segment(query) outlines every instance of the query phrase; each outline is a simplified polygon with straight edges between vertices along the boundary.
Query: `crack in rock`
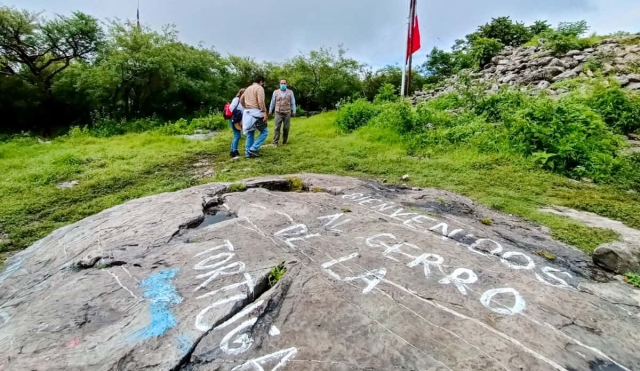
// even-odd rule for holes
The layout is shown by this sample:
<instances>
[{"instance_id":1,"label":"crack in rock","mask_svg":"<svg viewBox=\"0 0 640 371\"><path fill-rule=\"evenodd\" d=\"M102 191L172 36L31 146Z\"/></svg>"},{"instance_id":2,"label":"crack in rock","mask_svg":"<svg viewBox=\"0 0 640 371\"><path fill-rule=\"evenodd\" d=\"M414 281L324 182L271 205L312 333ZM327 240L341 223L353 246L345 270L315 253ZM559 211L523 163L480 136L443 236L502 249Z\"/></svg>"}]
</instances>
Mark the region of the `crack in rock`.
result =
<instances>
[{"instance_id":1,"label":"crack in rock","mask_svg":"<svg viewBox=\"0 0 640 371\"><path fill-rule=\"evenodd\" d=\"M258 300L264 294L269 291L269 285L268 274L265 274L256 284L254 288L254 295L246 297L243 301L236 304L227 315L224 316L213 324L208 330L200 335L193 343L187 352L173 368L171 368L171 371L178 371L183 369L193 363L198 364L203 363L203 361L198 359L194 360L191 359L194 353L201 341L220 325L232 318L246 307ZM211 361L204 361L205 364Z\"/></svg>"}]
</instances>

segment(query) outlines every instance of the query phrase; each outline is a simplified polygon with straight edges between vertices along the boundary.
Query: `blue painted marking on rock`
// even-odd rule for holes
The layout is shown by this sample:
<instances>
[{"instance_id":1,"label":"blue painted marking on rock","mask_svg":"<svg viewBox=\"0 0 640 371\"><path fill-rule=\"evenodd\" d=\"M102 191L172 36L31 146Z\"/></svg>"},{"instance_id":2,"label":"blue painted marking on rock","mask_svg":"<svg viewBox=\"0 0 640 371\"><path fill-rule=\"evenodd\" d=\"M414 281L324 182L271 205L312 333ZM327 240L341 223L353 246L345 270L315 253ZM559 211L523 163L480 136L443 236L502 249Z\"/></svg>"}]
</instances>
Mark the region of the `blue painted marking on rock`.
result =
<instances>
[{"instance_id":1,"label":"blue painted marking on rock","mask_svg":"<svg viewBox=\"0 0 640 371\"><path fill-rule=\"evenodd\" d=\"M178 337L177 342L178 340L178 347L182 354L186 354L190 351L192 346L192 341L191 343L190 339L186 336L183 335Z\"/></svg>"},{"instance_id":2,"label":"blue painted marking on rock","mask_svg":"<svg viewBox=\"0 0 640 371\"><path fill-rule=\"evenodd\" d=\"M141 285L144 289L143 297L149 299L149 308L151 316L151 323L145 328L132 335L132 340L146 340L150 338L161 336L177 324L176 320L170 308L182 302L182 297L180 297L172 281L179 269L173 269L171 270L166 270L150 276L141 282Z\"/></svg>"}]
</instances>

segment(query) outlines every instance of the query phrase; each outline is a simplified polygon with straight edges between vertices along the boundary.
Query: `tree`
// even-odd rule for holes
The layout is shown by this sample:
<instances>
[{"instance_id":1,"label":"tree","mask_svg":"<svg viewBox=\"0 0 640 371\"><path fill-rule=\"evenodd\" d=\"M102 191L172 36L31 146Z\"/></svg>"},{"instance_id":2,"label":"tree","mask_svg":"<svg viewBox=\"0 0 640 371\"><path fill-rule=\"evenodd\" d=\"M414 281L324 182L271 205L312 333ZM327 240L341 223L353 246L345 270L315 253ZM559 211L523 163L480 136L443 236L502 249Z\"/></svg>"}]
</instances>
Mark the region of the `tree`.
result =
<instances>
[{"instance_id":1,"label":"tree","mask_svg":"<svg viewBox=\"0 0 640 371\"><path fill-rule=\"evenodd\" d=\"M233 76L235 85L238 89L247 87L252 84L253 79L260 74L264 76L266 73L265 68L253 59L254 58L231 55L228 58L230 65L230 71Z\"/></svg>"},{"instance_id":2,"label":"tree","mask_svg":"<svg viewBox=\"0 0 640 371\"><path fill-rule=\"evenodd\" d=\"M102 32L96 19L80 12L76 12L70 17L58 16L52 20L43 18L40 14L17 10L9 7L0 7L0 74L19 76L27 81L43 90L46 96L50 97L53 80L56 76L69 67L74 60L87 60L94 57L102 37Z\"/></svg>"},{"instance_id":3,"label":"tree","mask_svg":"<svg viewBox=\"0 0 640 371\"><path fill-rule=\"evenodd\" d=\"M585 20L573 22L560 22L557 28L557 32L565 36L572 36L577 37L582 35L586 33L590 28Z\"/></svg>"},{"instance_id":4,"label":"tree","mask_svg":"<svg viewBox=\"0 0 640 371\"><path fill-rule=\"evenodd\" d=\"M477 63L474 62L473 57L466 48L464 49L460 48L451 52L446 52L435 47L427 56L427 61L423 64L422 68L428 75L433 76L439 79L445 78L453 75L464 69L473 68Z\"/></svg>"},{"instance_id":5,"label":"tree","mask_svg":"<svg viewBox=\"0 0 640 371\"><path fill-rule=\"evenodd\" d=\"M147 117L155 115L167 119L174 119L190 115L199 110L219 109L237 92L227 61L214 51L185 44L178 41L175 29L169 27L164 29L162 33L152 31L144 27L140 28L133 22L113 22L109 28L109 35L99 57L94 64L78 71L74 68L69 73L79 73L74 79L78 91L92 100L90 106L104 110L106 114L116 118L126 118Z\"/></svg>"},{"instance_id":6,"label":"tree","mask_svg":"<svg viewBox=\"0 0 640 371\"><path fill-rule=\"evenodd\" d=\"M532 35L539 35L545 32L552 30L552 26L546 21L537 20L539 21L535 21L533 25L529 26Z\"/></svg>"},{"instance_id":7,"label":"tree","mask_svg":"<svg viewBox=\"0 0 640 371\"><path fill-rule=\"evenodd\" d=\"M476 33L467 36L467 40L472 43L474 39L479 38L495 39L506 46L518 47L530 40L533 36L530 29L520 22L514 22L508 17L497 17L499 18L494 18L488 23L479 27Z\"/></svg>"},{"instance_id":8,"label":"tree","mask_svg":"<svg viewBox=\"0 0 640 371\"><path fill-rule=\"evenodd\" d=\"M389 84L393 86L398 93L400 89L402 80L402 69L398 66L387 66L376 71L370 70L366 72L363 81L363 86L364 96L369 100L373 100L385 84ZM434 81L417 70L412 70L412 79L411 90L407 93L412 94L416 91L422 89L426 83Z\"/></svg>"},{"instance_id":9,"label":"tree","mask_svg":"<svg viewBox=\"0 0 640 371\"><path fill-rule=\"evenodd\" d=\"M296 92L297 101L307 110L326 109L333 109L341 99L353 97L362 94L362 84L361 77L364 73L364 65L346 56L346 50L340 47L336 55L331 49L322 48L295 57L282 65L282 69L289 77L288 82Z\"/></svg>"}]
</instances>

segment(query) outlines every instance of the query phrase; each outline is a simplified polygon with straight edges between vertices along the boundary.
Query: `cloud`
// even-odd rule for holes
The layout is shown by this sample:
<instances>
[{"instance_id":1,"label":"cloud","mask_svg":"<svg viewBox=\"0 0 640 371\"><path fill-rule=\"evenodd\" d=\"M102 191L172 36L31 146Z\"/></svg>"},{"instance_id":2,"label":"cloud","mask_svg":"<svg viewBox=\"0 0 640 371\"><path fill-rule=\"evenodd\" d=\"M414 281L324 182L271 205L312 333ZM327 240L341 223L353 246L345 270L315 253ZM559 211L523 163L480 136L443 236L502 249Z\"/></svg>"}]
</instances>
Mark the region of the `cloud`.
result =
<instances>
[{"instance_id":1,"label":"cloud","mask_svg":"<svg viewBox=\"0 0 640 371\"><path fill-rule=\"evenodd\" d=\"M401 62L404 51L408 0L283 0L275 1L253 0L234 1L210 0L141 0L141 21L159 30L163 24L172 23L179 29L182 40L195 45L201 41L221 52L253 57L259 60L283 60L296 54L323 46L334 47L343 44L351 56L376 66ZM538 19L545 19L553 23L585 19L592 25L592 31L611 32L621 29L637 32L637 16L640 12L640 4L635 0L458 0L434 1L418 0L423 49L416 57L420 61L433 46L449 48L456 38L461 38L492 18L507 15L513 19L530 23ZM101 18L135 18L136 0L85 1L81 0L18 0L12 0L17 7L65 14L73 10L79 10Z\"/></svg>"}]
</instances>

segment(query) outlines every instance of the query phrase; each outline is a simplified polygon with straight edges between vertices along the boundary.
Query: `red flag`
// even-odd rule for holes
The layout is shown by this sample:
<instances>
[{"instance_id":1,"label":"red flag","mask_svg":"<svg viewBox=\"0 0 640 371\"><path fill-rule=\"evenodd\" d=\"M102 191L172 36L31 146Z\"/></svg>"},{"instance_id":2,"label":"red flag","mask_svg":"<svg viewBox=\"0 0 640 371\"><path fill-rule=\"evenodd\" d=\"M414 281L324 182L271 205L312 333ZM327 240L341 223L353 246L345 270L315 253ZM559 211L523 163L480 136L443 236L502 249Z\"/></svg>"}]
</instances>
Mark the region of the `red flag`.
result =
<instances>
[{"instance_id":1,"label":"red flag","mask_svg":"<svg viewBox=\"0 0 640 371\"><path fill-rule=\"evenodd\" d=\"M415 14L413 28L411 33L408 37L407 44L408 44L406 60L408 60L410 56L421 48L421 40L419 27L418 20L418 16Z\"/></svg>"}]
</instances>

